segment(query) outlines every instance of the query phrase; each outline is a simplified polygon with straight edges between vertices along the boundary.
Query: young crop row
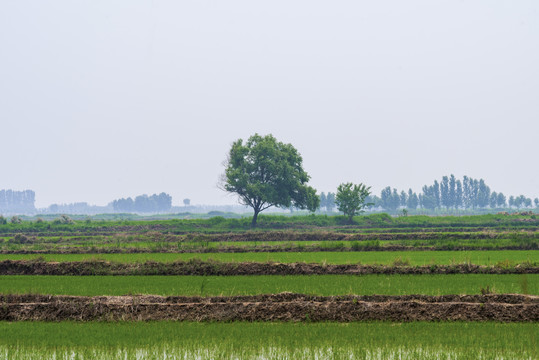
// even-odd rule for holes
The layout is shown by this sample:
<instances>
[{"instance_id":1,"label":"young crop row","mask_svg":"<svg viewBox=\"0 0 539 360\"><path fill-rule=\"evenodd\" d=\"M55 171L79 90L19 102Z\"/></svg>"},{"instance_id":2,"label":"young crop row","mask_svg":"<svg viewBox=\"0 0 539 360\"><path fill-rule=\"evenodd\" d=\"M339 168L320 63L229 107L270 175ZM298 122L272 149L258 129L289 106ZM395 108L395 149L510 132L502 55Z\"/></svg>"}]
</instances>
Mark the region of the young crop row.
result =
<instances>
[{"instance_id":1,"label":"young crop row","mask_svg":"<svg viewBox=\"0 0 539 360\"><path fill-rule=\"evenodd\" d=\"M424 265L441 265L462 264L489 265L505 267L513 267L519 263L528 263L535 266L539 263L539 251L494 251L398 251L392 252L382 251L360 252L258 252L232 253L135 253L125 254L5 254L0 254L0 261L13 260L52 261L58 262L75 261L105 261L123 263L137 263L150 261L167 263L177 261L188 261L194 259L205 261L211 260L223 262L265 262L288 263L300 262L326 264L350 264L409 265L413 266Z\"/></svg>"},{"instance_id":2,"label":"young crop row","mask_svg":"<svg viewBox=\"0 0 539 360\"><path fill-rule=\"evenodd\" d=\"M132 322L107 323L41 322L24 322L12 323L0 322L0 358L13 359L39 358L44 359L162 359L166 357L172 359L229 359L233 358L284 359L420 359L534 359L539 357L537 346L537 325L532 323L513 323L507 324L494 322L478 323L449 322L431 323L420 322L408 323L393 323L377 322L341 324L337 323L248 323Z\"/></svg>"},{"instance_id":3,"label":"young crop row","mask_svg":"<svg viewBox=\"0 0 539 360\"><path fill-rule=\"evenodd\" d=\"M0 294L26 294L78 295L85 296L141 294L199 296L224 296L270 294L288 292L311 294L324 296L349 294L364 295L406 295L413 294L436 295L493 293L504 294L522 294L539 295L539 274L517 274L501 275L479 274L453 275L366 275L362 276L348 275L294 275L282 276L278 275L238 276L80 276L17 275L0 276Z\"/></svg>"}]
</instances>

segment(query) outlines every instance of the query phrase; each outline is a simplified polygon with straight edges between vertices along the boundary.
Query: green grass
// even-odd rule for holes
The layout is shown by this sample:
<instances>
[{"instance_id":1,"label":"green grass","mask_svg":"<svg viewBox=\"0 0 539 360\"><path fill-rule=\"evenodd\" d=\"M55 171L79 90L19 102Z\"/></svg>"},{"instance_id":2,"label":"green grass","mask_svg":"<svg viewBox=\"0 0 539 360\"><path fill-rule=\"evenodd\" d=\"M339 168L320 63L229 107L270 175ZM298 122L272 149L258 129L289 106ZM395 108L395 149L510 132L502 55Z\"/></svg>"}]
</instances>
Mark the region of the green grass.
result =
<instances>
[{"instance_id":1,"label":"green grass","mask_svg":"<svg viewBox=\"0 0 539 360\"><path fill-rule=\"evenodd\" d=\"M66 234L111 231L131 226L133 232L143 232L153 226L159 227L159 231L169 231L174 233L189 232L195 231L200 232L245 231L250 230L250 215L239 218L225 218L226 214L205 219L186 219L194 216L190 214L182 214L151 217L141 217L123 214L112 214L105 216L107 220L90 221L78 220L71 224L56 224L52 222L35 223L25 216L22 224L10 224L0 225L0 234L9 234L17 232L36 233L56 233L61 232ZM442 227L459 228L482 228L489 227L495 229L532 229L538 227L539 221L536 215L520 215L510 216L493 214L462 216L434 216L418 215L402 217L392 217L384 213L354 217L354 226L365 228L438 228ZM292 216L276 215L260 215L258 225L259 230L268 229L339 227L348 229L349 225L344 216L310 215L296 215ZM51 220L59 216L52 215L46 219ZM171 220L156 220L156 218L162 219L167 218L176 218ZM103 215L94 218L104 218ZM524 218L528 221L519 221Z\"/></svg>"},{"instance_id":2,"label":"green grass","mask_svg":"<svg viewBox=\"0 0 539 360\"><path fill-rule=\"evenodd\" d=\"M527 262L539 264L539 251L506 250L508 251L409 251L387 252L382 251L364 252L288 252L262 253L208 253L200 254L186 253L182 254L166 253L102 254L46 254L42 255L12 254L0 254L0 260L17 260L41 258L50 261L64 262L69 261L79 261L100 259L110 261L127 263L151 261L164 262L171 262L179 260L199 259L204 260L212 259L223 262L279 262L284 263L299 262L337 264L391 264L396 260L408 261L412 265L418 265L466 263L481 265L494 265L499 262L505 262L512 264Z\"/></svg>"},{"instance_id":3,"label":"green grass","mask_svg":"<svg viewBox=\"0 0 539 360\"><path fill-rule=\"evenodd\" d=\"M3 322L0 326L0 357L8 359L38 358L47 359L82 358L87 359L137 358L164 359L166 355L180 359L194 358L197 354L204 359L258 358L277 359L304 359L308 358L355 359L391 358L408 359L532 359L538 357L537 348L538 325L526 323L517 324L444 322L438 323L386 323L382 322L342 324L332 323L185 323L178 322L84 323L65 322L55 323L29 322L7 323Z\"/></svg>"},{"instance_id":4,"label":"green grass","mask_svg":"<svg viewBox=\"0 0 539 360\"><path fill-rule=\"evenodd\" d=\"M378 275L356 276L352 275L272 276L48 276L42 275L36 276L24 275L0 276L0 293L30 293L96 296L101 295L149 294L170 295L201 295L206 296L229 295L249 295L286 292L291 292L324 295L359 294L384 294L393 295L416 294L438 295L449 294L479 294L481 288L490 287L491 291L499 293L521 293L526 290L529 294L539 295L539 274L517 275L492 275L476 274L462 275Z\"/></svg>"}]
</instances>

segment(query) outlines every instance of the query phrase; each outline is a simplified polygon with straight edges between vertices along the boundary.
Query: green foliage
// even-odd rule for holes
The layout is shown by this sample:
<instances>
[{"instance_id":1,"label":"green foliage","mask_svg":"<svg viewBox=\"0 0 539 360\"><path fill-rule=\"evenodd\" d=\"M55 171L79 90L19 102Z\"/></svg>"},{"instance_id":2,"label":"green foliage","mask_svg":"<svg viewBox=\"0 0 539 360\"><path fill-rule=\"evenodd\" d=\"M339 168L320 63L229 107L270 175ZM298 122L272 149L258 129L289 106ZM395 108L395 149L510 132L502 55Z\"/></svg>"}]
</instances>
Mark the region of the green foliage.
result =
<instances>
[{"instance_id":1,"label":"green foliage","mask_svg":"<svg viewBox=\"0 0 539 360\"><path fill-rule=\"evenodd\" d=\"M223 179L223 189L229 192L237 194L242 204L252 207L255 212L251 223L254 228L257 223L257 217L260 212L273 206L285 208L293 207L303 209L307 209L314 212L319 206L320 199L316 194L316 189L306 185L310 177L303 169L302 158L296 149L290 144L285 144L276 140L272 135L262 136L255 134L248 139L245 144L241 138L234 142L230 150Z\"/></svg>"},{"instance_id":2,"label":"green foliage","mask_svg":"<svg viewBox=\"0 0 539 360\"><path fill-rule=\"evenodd\" d=\"M88 223L85 216L73 216L74 223L70 224L54 223L55 216L43 215L44 222L36 222L34 218L26 218L19 224L8 223L0 227L0 234L11 234L16 232L33 233L38 233L42 236L58 234L66 236L73 235L114 234L127 231L131 234L144 234L148 228L159 228L161 232L169 232L175 234L179 234L191 232L204 233L228 232L232 230L240 232L250 230L251 219L244 217L232 217L228 213L222 216L225 220L212 221L206 216L190 219L179 218L164 220L135 216L129 220L114 218L115 214L105 220L97 216L91 217L92 221ZM419 228L433 230L451 229L451 231L465 231L475 228L488 228L494 230L529 230L534 231L539 225L539 218L535 214L526 212L512 215L504 214L469 215L463 216L440 216L410 215L406 217L392 217L385 213L375 213L354 218L356 232L360 228L364 231L378 231L383 228L389 231L414 231ZM258 230L283 229L315 229L327 227L339 228L339 225L344 225L342 216L314 215L263 215L259 216Z\"/></svg>"},{"instance_id":3,"label":"green foliage","mask_svg":"<svg viewBox=\"0 0 539 360\"><path fill-rule=\"evenodd\" d=\"M351 223L354 216L364 211L363 209L368 206L373 205L370 203L365 204L365 199L370 193L370 188L361 183L356 185L350 182L348 183L343 183L338 186L335 202L339 211L343 212L348 217L348 221Z\"/></svg>"},{"instance_id":4,"label":"green foliage","mask_svg":"<svg viewBox=\"0 0 539 360\"><path fill-rule=\"evenodd\" d=\"M20 224L22 223L22 219L18 216L12 216L10 220L11 223L14 224Z\"/></svg>"},{"instance_id":5,"label":"green foliage","mask_svg":"<svg viewBox=\"0 0 539 360\"><path fill-rule=\"evenodd\" d=\"M503 275L477 274L440 274L432 275L313 275L268 275L208 276L172 276L168 275L130 276L84 276L12 275L0 276L0 293L28 293L95 296L106 295L151 294L167 296L172 295L198 296L203 282L206 296L251 295L290 292L313 294L326 296L348 294L369 295L373 294L390 295L424 294L429 295L460 294L474 294L482 287L488 286L498 293L521 293L520 274ZM528 274L529 283L527 291L532 295L539 295L539 274Z\"/></svg>"},{"instance_id":6,"label":"green foliage","mask_svg":"<svg viewBox=\"0 0 539 360\"><path fill-rule=\"evenodd\" d=\"M7 224L7 221L5 217L1 215L0 216L0 225L4 225Z\"/></svg>"},{"instance_id":7,"label":"green foliage","mask_svg":"<svg viewBox=\"0 0 539 360\"><path fill-rule=\"evenodd\" d=\"M53 223L56 224L74 224L74 221L67 215L61 215L59 218L54 220Z\"/></svg>"},{"instance_id":8,"label":"green foliage","mask_svg":"<svg viewBox=\"0 0 539 360\"><path fill-rule=\"evenodd\" d=\"M20 244L24 244L30 242L30 239L26 236L22 234L16 234L14 238L10 240L10 243Z\"/></svg>"}]
</instances>

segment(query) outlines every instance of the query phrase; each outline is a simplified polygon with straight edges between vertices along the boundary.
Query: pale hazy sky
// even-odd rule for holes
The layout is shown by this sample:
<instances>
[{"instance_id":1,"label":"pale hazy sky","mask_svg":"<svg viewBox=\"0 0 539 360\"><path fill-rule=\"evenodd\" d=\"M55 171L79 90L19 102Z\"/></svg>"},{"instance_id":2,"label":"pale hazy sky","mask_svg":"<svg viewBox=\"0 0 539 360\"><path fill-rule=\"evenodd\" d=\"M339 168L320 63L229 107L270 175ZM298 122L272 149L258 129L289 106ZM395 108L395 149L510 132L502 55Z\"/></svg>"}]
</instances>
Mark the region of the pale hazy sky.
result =
<instances>
[{"instance_id":1,"label":"pale hazy sky","mask_svg":"<svg viewBox=\"0 0 539 360\"><path fill-rule=\"evenodd\" d=\"M305 168L312 177L311 184L320 191L333 191L340 182L364 182L377 193L386 185L419 191L421 186L449 173L484 178L494 191L539 197L539 0L387 1L251 1L224 1L4 0L0 2L0 150L2 154L0 188L35 189L38 206L79 201L102 205L115 198L168 191L177 205L187 196L196 204L223 204L236 202L215 187L231 142L255 133L272 133L281 141L293 143L303 156Z\"/></svg>"}]
</instances>

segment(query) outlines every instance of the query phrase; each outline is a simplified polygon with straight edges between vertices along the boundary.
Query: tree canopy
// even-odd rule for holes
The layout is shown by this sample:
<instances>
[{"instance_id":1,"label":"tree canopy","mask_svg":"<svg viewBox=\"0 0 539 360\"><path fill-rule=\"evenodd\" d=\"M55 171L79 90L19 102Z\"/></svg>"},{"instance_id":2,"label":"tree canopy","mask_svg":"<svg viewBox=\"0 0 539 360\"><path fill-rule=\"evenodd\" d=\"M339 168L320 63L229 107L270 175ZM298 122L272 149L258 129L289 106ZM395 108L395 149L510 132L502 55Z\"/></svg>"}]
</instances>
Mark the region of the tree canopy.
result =
<instances>
[{"instance_id":1,"label":"tree canopy","mask_svg":"<svg viewBox=\"0 0 539 360\"><path fill-rule=\"evenodd\" d=\"M301 209L307 209L314 212L319 207L320 201L315 189L307 185L310 178L303 168L302 157L292 145L279 142L271 135L262 136L255 134L245 142L241 139L234 142L229 152L221 185L225 191L237 194L241 203L253 208L254 212L251 226L256 227L257 219L259 213L273 206L285 208L294 207Z\"/></svg>"},{"instance_id":2,"label":"tree canopy","mask_svg":"<svg viewBox=\"0 0 539 360\"><path fill-rule=\"evenodd\" d=\"M351 223L354 216L362 212L365 207L372 205L372 203L365 203L366 198L370 195L370 188L361 183L356 185L350 182L348 183L343 183L338 186L335 202L339 211L343 212L348 217L348 221Z\"/></svg>"}]
</instances>

